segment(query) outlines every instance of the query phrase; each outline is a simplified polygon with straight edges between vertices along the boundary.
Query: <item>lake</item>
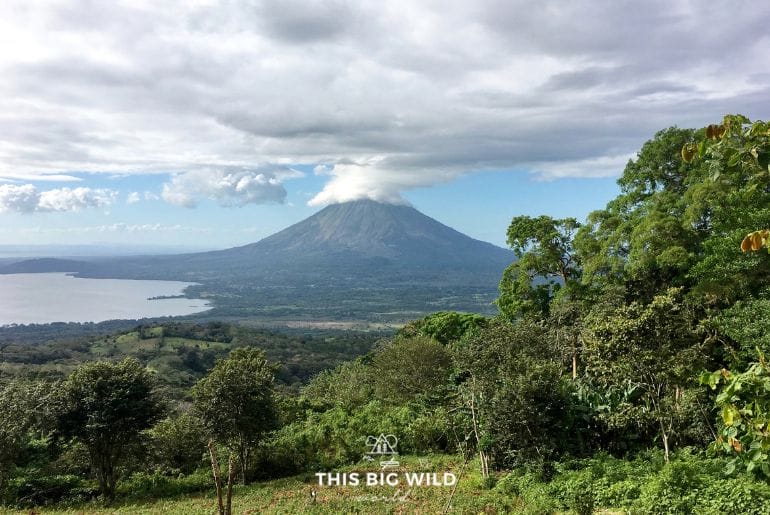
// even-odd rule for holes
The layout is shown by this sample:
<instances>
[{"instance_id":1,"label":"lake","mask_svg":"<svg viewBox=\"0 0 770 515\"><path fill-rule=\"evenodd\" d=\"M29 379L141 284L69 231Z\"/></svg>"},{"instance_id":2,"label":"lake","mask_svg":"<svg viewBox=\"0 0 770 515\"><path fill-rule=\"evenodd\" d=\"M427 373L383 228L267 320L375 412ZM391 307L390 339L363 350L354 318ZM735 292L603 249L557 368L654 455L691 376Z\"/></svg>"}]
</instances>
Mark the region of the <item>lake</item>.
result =
<instances>
[{"instance_id":1,"label":"lake","mask_svg":"<svg viewBox=\"0 0 770 515\"><path fill-rule=\"evenodd\" d=\"M173 296L182 294L184 289L194 283L171 281L142 280L100 279L77 278L63 273L41 273L37 274L18 274L0 275L0 325L61 322L97 322L114 319L131 319L187 315L204 311L211 307L206 300L181 298L148 300L152 297Z\"/></svg>"}]
</instances>

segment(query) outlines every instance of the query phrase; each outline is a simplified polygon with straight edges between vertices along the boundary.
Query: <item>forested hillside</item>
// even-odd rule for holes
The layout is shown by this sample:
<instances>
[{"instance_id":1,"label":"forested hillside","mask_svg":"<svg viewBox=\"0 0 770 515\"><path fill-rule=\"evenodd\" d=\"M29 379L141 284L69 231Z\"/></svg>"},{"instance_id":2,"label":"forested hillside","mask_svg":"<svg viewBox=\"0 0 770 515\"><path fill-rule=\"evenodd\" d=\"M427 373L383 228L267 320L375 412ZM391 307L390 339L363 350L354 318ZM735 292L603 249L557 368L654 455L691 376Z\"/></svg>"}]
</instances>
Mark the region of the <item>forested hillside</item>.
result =
<instances>
[{"instance_id":1,"label":"forested hillside","mask_svg":"<svg viewBox=\"0 0 770 515\"><path fill-rule=\"evenodd\" d=\"M139 326L107 336L96 336L88 338L49 338L43 342L26 343L23 339L24 327L16 328L15 338L0 345L0 373L4 377L34 377L55 380L65 379L79 364L96 360L118 361L128 357L134 357L156 375L158 386L174 399L179 400L189 397L189 388L209 370L217 360L227 356L230 351L239 347L255 347L263 350L270 361L276 364L276 381L280 386L297 388L318 373L371 350L377 340L389 333L319 330L315 330L313 334L292 334L261 329L252 329L221 323L195 324L188 322L166 322ZM67 328L67 324L53 324Z\"/></svg>"},{"instance_id":2,"label":"forested hillside","mask_svg":"<svg viewBox=\"0 0 770 515\"><path fill-rule=\"evenodd\" d=\"M206 334L175 335L167 329L147 328L90 343L81 356L98 360L74 365L66 379L8 376L10 354L5 350L0 401L0 496L10 506L146 503L161 496L177 499L179 513L198 499L211 499L210 508L229 514L229 485L295 476L264 487L275 493L269 502L248 486L235 488L235 508L275 512L354 512L368 509L351 492L393 495L393 490L317 485L315 472L364 470L373 465L363 459L368 435L398 435L399 471L452 471L460 478L458 490L419 490L398 501L375 502L373 512L428 511L591 513L600 509L637 513L769 513L770 507L770 367L765 358L770 346L765 328L770 321L770 124L731 115L703 130L671 128L657 132L628 164L619 180L620 195L585 221L522 216L512 219L507 236L516 258L500 280L499 317L443 311L412 322L362 356L319 373L297 391L276 388L275 345L245 345L226 350L212 325ZM183 403L159 398L160 372L177 360L197 364L200 374L178 385ZM304 502L278 485L288 485L308 496ZM153 348L156 356L143 362L141 352Z\"/></svg>"}]
</instances>

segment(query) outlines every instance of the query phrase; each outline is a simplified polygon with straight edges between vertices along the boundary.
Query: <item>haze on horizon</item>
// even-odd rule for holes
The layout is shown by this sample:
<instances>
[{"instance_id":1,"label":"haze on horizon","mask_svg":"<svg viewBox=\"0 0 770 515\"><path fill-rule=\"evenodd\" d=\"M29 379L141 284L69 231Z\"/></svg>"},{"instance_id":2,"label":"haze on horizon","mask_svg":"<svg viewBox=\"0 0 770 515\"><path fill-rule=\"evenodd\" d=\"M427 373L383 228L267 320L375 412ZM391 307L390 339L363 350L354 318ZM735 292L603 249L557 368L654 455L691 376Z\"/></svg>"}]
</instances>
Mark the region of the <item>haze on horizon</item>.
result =
<instances>
[{"instance_id":1,"label":"haze on horizon","mask_svg":"<svg viewBox=\"0 0 770 515\"><path fill-rule=\"evenodd\" d=\"M740 112L754 119L768 119L770 101L770 39L767 35L770 6L759 3L737 9L734 2L718 1L702 5L686 1L620 2L502 2L498 0L433 2L259 1L39 1L11 0L0 5L0 244L120 244L224 247L256 241L310 215L326 204L363 198L411 205L470 236L502 245L507 224L517 213L583 217L616 195L615 180L627 162L656 131L669 126L696 127L717 121L727 112Z\"/></svg>"}]
</instances>

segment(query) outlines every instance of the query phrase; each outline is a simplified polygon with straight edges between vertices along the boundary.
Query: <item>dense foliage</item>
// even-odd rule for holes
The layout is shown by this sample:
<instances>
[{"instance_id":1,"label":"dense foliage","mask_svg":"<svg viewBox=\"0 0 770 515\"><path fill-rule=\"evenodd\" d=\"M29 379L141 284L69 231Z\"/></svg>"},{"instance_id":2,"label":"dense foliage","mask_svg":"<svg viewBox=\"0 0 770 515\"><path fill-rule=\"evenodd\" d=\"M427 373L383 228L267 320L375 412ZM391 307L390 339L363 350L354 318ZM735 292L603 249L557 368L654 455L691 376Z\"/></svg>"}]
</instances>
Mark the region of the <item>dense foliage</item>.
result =
<instances>
[{"instance_id":1,"label":"dense foliage","mask_svg":"<svg viewBox=\"0 0 770 515\"><path fill-rule=\"evenodd\" d=\"M62 386L62 406L57 415L56 430L58 437L75 440L87 449L91 464L96 473L101 492L110 498L114 495L121 462L126 458L130 445L138 441L140 432L151 427L161 415L163 407L153 391L153 382L149 373L134 359L128 358L120 363L98 362L84 364L74 371Z\"/></svg>"}]
</instances>

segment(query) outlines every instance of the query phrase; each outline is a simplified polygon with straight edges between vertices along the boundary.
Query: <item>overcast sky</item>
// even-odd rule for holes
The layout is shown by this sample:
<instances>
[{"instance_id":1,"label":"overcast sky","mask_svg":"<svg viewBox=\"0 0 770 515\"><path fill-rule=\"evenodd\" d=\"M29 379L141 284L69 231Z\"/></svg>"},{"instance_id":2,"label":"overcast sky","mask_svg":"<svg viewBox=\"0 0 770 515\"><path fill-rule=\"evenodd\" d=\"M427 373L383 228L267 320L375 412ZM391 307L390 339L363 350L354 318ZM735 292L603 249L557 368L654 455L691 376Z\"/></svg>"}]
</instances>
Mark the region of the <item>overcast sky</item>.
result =
<instances>
[{"instance_id":1,"label":"overcast sky","mask_svg":"<svg viewBox=\"0 0 770 515\"><path fill-rule=\"evenodd\" d=\"M0 243L129 242L184 244L217 247L254 241L304 217L328 203L364 198L408 203L475 237L501 244L511 215L545 213L582 218L616 194L614 182L628 160L658 130L669 126L700 127L736 111L757 120L770 118L770 4L758 1L454 1L197 1L4 0L0 4Z\"/></svg>"}]
</instances>

